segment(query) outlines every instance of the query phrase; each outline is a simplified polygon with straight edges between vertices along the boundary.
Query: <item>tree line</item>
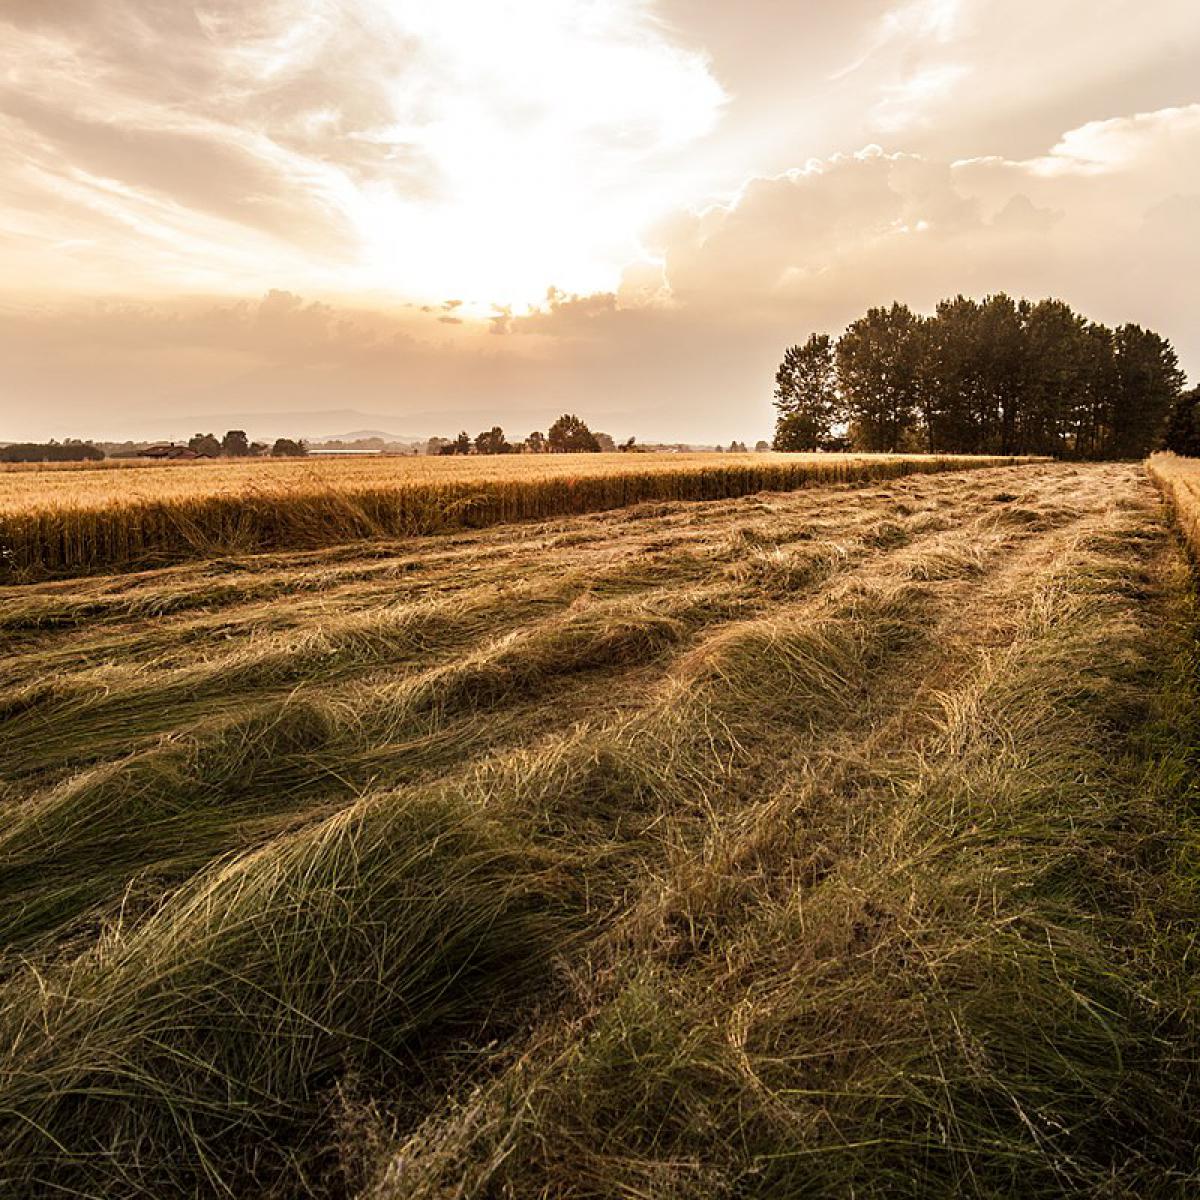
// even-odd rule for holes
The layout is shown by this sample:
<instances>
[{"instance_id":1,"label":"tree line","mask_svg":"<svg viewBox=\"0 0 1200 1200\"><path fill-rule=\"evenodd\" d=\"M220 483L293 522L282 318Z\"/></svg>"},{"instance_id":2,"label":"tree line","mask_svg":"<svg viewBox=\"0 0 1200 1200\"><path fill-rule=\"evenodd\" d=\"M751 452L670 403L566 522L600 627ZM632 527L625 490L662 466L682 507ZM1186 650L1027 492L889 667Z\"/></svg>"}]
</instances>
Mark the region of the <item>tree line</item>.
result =
<instances>
[{"instance_id":1,"label":"tree line","mask_svg":"<svg viewBox=\"0 0 1200 1200\"><path fill-rule=\"evenodd\" d=\"M1060 300L1016 301L1000 292L978 301L961 295L938 303L934 316L921 316L902 304L873 308L849 325L839 338L814 333L805 343L788 348L776 375L775 404L778 414L774 445L777 450L850 450L876 452L1035 454L1086 459L1138 458L1159 446L1186 381L1169 340L1132 323L1112 329L1084 318Z\"/></svg>"},{"instance_id":2,"label":"tree line","mask_svg":"<svg viewBox=\"0 0 1200 1200\"><path fill-rule=\"evenodd\" d=\"M602 432L593 432L580 417L568 413L561 416L550 426L548 432L535 431L516 444L509 442L502 428L498 425L479 433L473 440L466 431L461 431L456 438L450 439L435 437L428 440L426 451L428 455L494 455L516 453L594 453L633 449L635 438L631 438L618 447L611 436Z\"/></svg>"},{"instance_id":3,"label":"tree line","mask_svg":"<svg viewBox=\"0 0 1200 1200\"><path fill-rule=\"evenodd\" d=\"M94 445L77 439L67 438L63 442L53 441L45 443L10 443L0 447L0 462L12 463L29 462L52 462L99 461L105 458L104 452Z\"/></svg>"},{"instance_id":4,"label":"tree line","mask_svg":"<svg viewBox=\"0 0 1200 1200\"><path fill-rule=\"evenodd\" d=\"M188 448L201 457L260 457L264 456L289 457L301 457L308 453L307 443L301 439L277 438L272 445L250 440L244 430L228 430L222 439L217 439L212 433L192 435L187 444Z\"/></svg>"}]
</instances>

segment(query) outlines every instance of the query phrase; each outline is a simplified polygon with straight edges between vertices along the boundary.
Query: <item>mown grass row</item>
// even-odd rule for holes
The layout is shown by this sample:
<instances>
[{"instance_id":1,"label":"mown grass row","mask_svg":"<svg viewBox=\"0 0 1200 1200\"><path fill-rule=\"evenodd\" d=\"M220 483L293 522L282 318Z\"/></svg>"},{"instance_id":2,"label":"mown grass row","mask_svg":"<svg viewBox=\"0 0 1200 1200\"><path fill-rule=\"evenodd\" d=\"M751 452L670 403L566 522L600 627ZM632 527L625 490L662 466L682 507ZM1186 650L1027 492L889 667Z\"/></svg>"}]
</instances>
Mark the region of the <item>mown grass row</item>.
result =
<instances>
[{"instance_id":1,"label":"mown grass row","mask_svg":"<svg viewBox=\"0 0 1200 1200\"><path fill-rule=\"evenodd\" d=\"M14 800L0 845L0 1195L370 1197L374 1199L859 1196L1189 1196L1197 1183L1197 995L1188 962L1198 911L1188 805L1195 805L1195 616L1145 483L1123 468L1056 468L1023 497L962 479L928 482L950 498L951 527L844 513L822 541L771 542L788 528L773 508L756 528L731 513L698 577L686 538L674 591L657 570L631 595L619 562L614 596L571 599L473 647L431 639L419 661L355 631L304 663L311 687L205 729L177 710L178 735ZM46 733L83 760L89 719L110 700L36 695ZM477 755L456 739L435 770L404 778L405 756L465 721L473 739L508 721L507 735ZM277 645L227 698L274 696ZM54 758L30 731L7 750L13 763ZM263 833L247 840L221 825L258 807ZM136 590L203 582L168 571L136 582ZM116 661L110 684L153 695L153 676L125 679ZM586 709L547 712L592 681ZM545 567L535 547L521 570L535 579ZM727 586L760 601L730 606Z\"/></svg>"},{"instance_id":2,"label":"mown grass row","mask_svg":"<svg viewBox=\"0 0 1200 1200\"><path fill-rule=\"evenodd\" d=\"M1185 458L1166 452L1152 455L1148 463L1149 473L1163 495L1193 555L1200 561L1200 459Z\"/></svg>"},{"instance_id":3,"label":"mown grass row","mask_svg":"<svg viewBox=\"0 0 1200 1200\"><path fill-rule=\"evenodd\" d=\"M941 694L918 740L876 735L807 771L799 761L781 787L719 816L701 852L678 857L577 977L577 1004L495 1060L495 1070L380 1154L378 1129L363 1140L376 1168L364 1195L376 1200L549 1196L591 1200L612 1196L775 1197L1192 1197L1200 1188L1197 988L1191 963L1198 917L1196 604L1178 560L1164 566L1175 599L1156 591L1154 556L1163 542L1125 517L1086 535L1021 602L1011 640ZM1150 586L1154 616L1140 613Z\"/></svg>"},{"instance_id":4,"label":"mown grass row","mask_svg":"<svg viewBox=\"0 0 1200 1200\"><path fill-rule=\"evenodd\" d=\"M679 657L651 695L623 697L636 712L561 730L536 720L538 734L440 779L395 790L358 787L232 860L214 829L250 795L270 805L304 804L282 772L292 751L311 756L306 775L345 770L358 742L397 758L412 718L447 718L514 706L553 675L618 660L632 669L650 664L658 647L682 647L696 586L689 560L677 565L679 596L633 597L614 612L602 601L546 618L526 635L354 700L353 711L304 700L193 746L173 743L84 774L20 806L0 849L5 872L4 935L17 961L0 999L0 1029L10 1050L0 1074L0 1130L8 1147L0 1180L16 1190L71 1186L86 1194L172 1195L262 1189L281 1177L292 1195L328 1154L329 1097L351 1072L389 1097L416 1092L418 1113L466 1048L520 1025L529 1002L553 983L553 964L602 928L623 897L707 824L710 807L754 792L765 749L858 716L873 672L925 638L932 595L912 580L924 552L895 527L843 514L843 527L866 534L861 554L881 543L914 555L894 581L855 583L812 611L804 597L853 547L804 542L794 563L757 544L742 523L714 531L714 553L738 552L728 574L713 562L707 588L769 586L770 614L734 623ZM69 928L89 910L114 921L76 957L26 968L29 935ZM147 872L159 876L161 907L103 905L104 898L142 889ZM165 886L180 865L199 874L177 891ZM715 620L721 607L705 598L695 619Z\"/></svg>"},{"instance_id":5,"label":"mown grass row","mask_svg":"<svg viewBox=\"0 0 1200 1200\"><path fill-rule=\"evenodd\" d=\"M576 565L568 546L551 559L535 545L526 558L538 571L520 577L510 564L501 591L486 583L406 604L386 579L374 587L392 602L360 614L337 592L319 612L319 630L301 623L278 635L263 634L272 606L252 605L236 624L217 613L217 651L201 651L187 627L163 626L147 663L131 659L126 638L117 630L96 633L89 644L57 635L51 643L80 660L30 654L29 684L0 692L0 767L16 791L37 793L37 801L16 807L0 838L0 942L23 943L121 887L111 881L153 863L159 879L201 866L233 824L271 829L299 805L382 781L394 783L521 733L534 719L543 730L589 695L588 677L650 669L706 628L799 601L837 572L901 549L903 578L925 580L972 572L998 545L995 531L943 546L946 519L922 511L899 522L875 516L888 496L840 515L833 540L813 540L806 504L792 496L756 524L741 521L697 542L692 523L652 557L635 552L642 538L592 567ZM958 526L998 519L984 488L963 477ZM131 613L142 612L141 590L160 598L169 578L185 592L189 581L169 572L166 581L147 576L125 597ZM165 648L185 637L195 662ZM47 677L45 664L66 661L71 674ZM81 871L103 849L103 866ZM103 662L86 668L88 646ZM547 704L536 718L525 706Z\"/></svg>"},{"instance_id":6,"label":"mown grass row","mask_svg":"<svg viewBox=\"0 0 1200 1200\"><path fill-rule=\"evenodd\" d=\"M922 594L908 586L860 591L822 621L758 621L732 630L680 664L679 674L646 712L599 727L584 728L484 761L467 778L364 795L340 811L199 874L148 919L126 931L116 926L76 960L51 970L19 973L0 991L0 1035L7 1050L0 1076L0 1184L31 1192L54 1185L90 1194L173 1195L252 1191L284 1173L293 1191L319 1160L330 1089L350 1071L400 1091L437 1077L439 1055L456 1040L512 1030L535 992L550 983L552 963L604 921L649 864L669 854L690 814L701 822L713 796L735 794L738 775L755 766L762 743L791 728L818 729L852 711L874 665L920 638Z\"/></svg>"},{"instance_id":7,"label":"mown grass row","mask_svg":"<svg viewBox=\"0 0 1200 1200\"><path fill-rule=\"evenodd\" d=\"M298 485L282 491L252 488L218 495L206 491L202 468L186 474L196 482L195 494L158 499L144 496L95 504L31 504L0 510L0 581L85 573L234 553L313 548L372 537L423 535L460 528L480 528L501 523L615 509L650 501L714 501L766 490L787 490L814 485L891 479L910 474L1014 464L1017 459L883 456L874 459L829 456L819 459L774 457L761 463L689 464L674 470L602 467L592 471L583 463L573 476L538 474L536 463L517 477L403 482L349 487Z\"/></svg>"}]
</instances>

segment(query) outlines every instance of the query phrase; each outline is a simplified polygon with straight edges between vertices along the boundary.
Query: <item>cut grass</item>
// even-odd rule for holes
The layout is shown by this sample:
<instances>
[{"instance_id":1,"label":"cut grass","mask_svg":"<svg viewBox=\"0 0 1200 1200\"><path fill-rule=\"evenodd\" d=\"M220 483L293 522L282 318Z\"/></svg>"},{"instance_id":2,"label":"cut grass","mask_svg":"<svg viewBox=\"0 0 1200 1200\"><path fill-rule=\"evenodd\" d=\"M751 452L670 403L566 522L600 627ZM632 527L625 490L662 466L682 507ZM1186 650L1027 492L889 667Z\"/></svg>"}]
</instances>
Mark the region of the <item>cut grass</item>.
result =
<instances>
[{"instance_id":1,"label":"cut grass","mask_svg":"<svg viewBox=\"0 0 1200 1200\"><path fill-rule=\"evenodd\" d=\"M486 1087L432 1117L381 1159L371 1196L588 1196L1187 1196L1197 1188L1194 993L1188 955L1197 914L1192 834L1180 815L1196 802L1195 613L1177 563L1166 567L1178 601L1166 601L1173 657L1155 653L1162 630L1138 619L1112 577L1140 568L1136 560L1067 555L1028 596L1015 637L934 702L923 739L835 759L833 778L795 768L777 793L717 824L703 849L678 859L593 962L568 1021L548 1021ZM1130 700L1145 701L1150 683L1154 702L1131 727Z\"/></svg>"},{"instance_id":2,"label":"cut grass","mask_svg":"<svg viewBox=\"0 0 1200 1200\"><path fill-rule=\"evenodd\" d=\"M635 1197L1191 1195L1200 1184L1195 1070L1200 1044L1191 956L1196 917L1195 624L1186 572L1134 467L1031 467L896 481L886 489L750 498L431 539L425 564L400 547L367 565L345 553L175 568L138 577L11 588L9 636L30 681L51 662L62 678L10 706L0 730L7 813L0 854L0 1192L96 1196ZM320 606L287 622L254 582L291 578ZM380 641L394 615L419 605L433 635ZM119 650L154 605L153 649L131 666Z\"/></svg>"}]
</instances>

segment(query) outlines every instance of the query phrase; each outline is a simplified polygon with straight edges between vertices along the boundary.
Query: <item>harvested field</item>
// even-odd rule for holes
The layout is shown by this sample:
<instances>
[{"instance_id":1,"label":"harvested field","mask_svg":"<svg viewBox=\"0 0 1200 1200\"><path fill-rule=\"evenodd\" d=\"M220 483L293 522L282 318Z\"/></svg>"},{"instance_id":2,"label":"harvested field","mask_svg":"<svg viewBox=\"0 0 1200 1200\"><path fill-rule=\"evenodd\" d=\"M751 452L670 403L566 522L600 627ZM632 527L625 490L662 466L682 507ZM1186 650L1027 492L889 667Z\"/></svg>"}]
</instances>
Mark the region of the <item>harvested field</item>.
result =
<instances>
[{"instance_id":1,"label":"harvested field","mask_svg":"<svg viewBox=\"0 0 1200 1200\"><path fill-rule=\"evenodd\" d=\"M137 469L97 470L97 464L0 468L0 582L169 563L221 554L320 547L367 537L414 535L619 508L640 502L725 499L768 489L785 489L1011 463L1016 459L907 455L727 454L617 454L413 458L237 460L150 465Z\"/></svg>"},{"instance_id":2,"label":"harvested field","mask_svg":"<svg viewBox=\"0 0 1200 1200\"><path fill-rule=\"evenodd\" d=\"M1196 981L1197 625L1189 566L1142 466L1037 464L834 484L689 503L673 500L536 522L249 556L226 554L135 573L12 585L0 590L0 805L0 1195L434 1198L1192 1196L1200 1189L1200 1046Z\"/></svg>"}]
</instances>

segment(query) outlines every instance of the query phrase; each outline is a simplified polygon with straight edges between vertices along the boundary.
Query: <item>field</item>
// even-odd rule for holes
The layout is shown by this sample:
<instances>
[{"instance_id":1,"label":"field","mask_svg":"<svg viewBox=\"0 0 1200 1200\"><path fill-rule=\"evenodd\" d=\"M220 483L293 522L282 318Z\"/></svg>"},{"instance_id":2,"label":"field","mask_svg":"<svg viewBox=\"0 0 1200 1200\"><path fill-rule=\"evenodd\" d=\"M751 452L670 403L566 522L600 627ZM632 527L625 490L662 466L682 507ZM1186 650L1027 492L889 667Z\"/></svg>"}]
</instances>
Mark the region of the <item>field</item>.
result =
<instances>
[{"instance_id":1,"label":"field","mask_svg":"<svg viewBox=\"0 0 1200 1200\"><path fill-rule=\"evenodd\" d=\"M1148 464L1151 477L1158 486L1195 558L1200 561L1200 460L1180 457L1170 453L1160 453L1152 456Z\"/></svg>"},{"instance_id":2,"label":"field","mask_svg":"<svg viewBox=\"0 0 1200 1200\"><path fill-rule=\"evenodd\" d=\"M19 1197L637 1198L1195 1196L1200 1188L1200 1016L1197 1009L1197 620L1189 564L1144 465L1033 463L845 482L711 498L683 496L575 515L319 547L185 559L149 570L13 583L0 590L0 1102L0 1195ZM91 512L127 504L126 479L147 471L0 475L7 521L50 508L57 479L98 481ZM168 468L164 487L192 479L209 468Z\"/></svg>"},{"instance_id":3,"label":"field","mask_svg":"<svg viewBox=\"0 0 1200 1200\"><path fill-rule=\"evenodd\" d=\"M275 549L316 548L358 538L421 534L610 509L653 500L714 500L756 492L1018 461L1011 459L918 456L797 454L575 455L343 459L225 460L107 469L105 464L0 467L0 582L167 563L188 559Z\"/></svg>"}]
</instances>

